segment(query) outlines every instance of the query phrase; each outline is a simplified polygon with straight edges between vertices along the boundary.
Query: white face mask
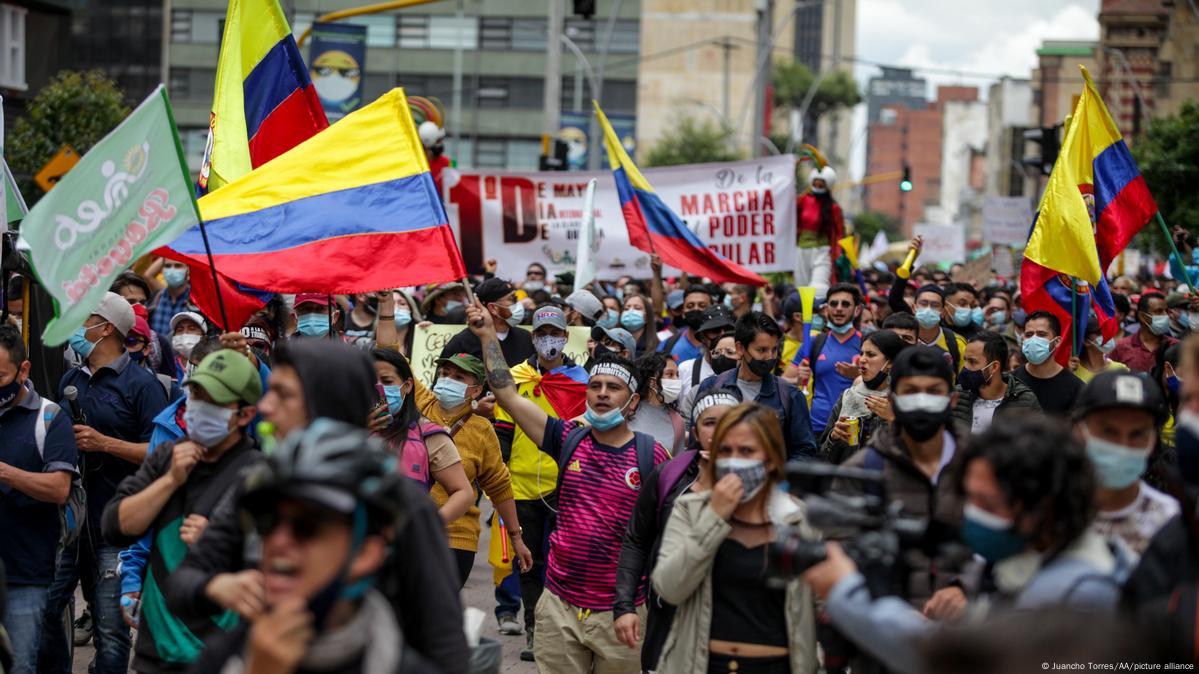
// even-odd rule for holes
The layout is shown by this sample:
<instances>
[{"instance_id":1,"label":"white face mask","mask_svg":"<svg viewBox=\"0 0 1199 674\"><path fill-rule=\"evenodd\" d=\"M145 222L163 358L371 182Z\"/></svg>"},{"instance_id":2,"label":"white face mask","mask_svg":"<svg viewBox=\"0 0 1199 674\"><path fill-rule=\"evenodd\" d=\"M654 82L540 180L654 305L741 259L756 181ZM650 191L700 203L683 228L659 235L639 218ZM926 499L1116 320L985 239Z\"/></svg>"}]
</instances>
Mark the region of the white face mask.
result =
<instances>
[{"instance_id":1,"label":"white face mask","mask_svg":"<svg viewBox=\"0 0 1199 674\"><path fill-rule=\"evenodd\" d=\"M201 339L201 335L189 334L173 335L171 342L173 350L179 355L186 359L189 358L192 350Z\"/></svg>"},{"instance_id":2,"label":"white face mask","mask_svg":"<svg viewBox=\"0 0 1199 674\"><path fill-rule=\"evenodd\" d=\"M672 403L677 400L682 391L683 382L679 379L661 379L660 384L661 393L665 403Z\"/></svg>"}]
</instances>

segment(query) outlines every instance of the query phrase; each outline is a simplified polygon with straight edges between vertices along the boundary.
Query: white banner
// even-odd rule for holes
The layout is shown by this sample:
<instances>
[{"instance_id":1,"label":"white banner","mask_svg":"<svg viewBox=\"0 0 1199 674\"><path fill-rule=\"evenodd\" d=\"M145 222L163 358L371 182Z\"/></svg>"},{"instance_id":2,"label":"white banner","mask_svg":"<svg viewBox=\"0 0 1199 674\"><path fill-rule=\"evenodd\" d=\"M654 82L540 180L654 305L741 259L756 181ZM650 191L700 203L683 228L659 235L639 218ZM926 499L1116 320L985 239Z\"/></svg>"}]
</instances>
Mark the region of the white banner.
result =
<instances>
[{"instance_id":1,"label":"white banner","mask_svg":"<svg viewBox=\"0 0 1199 674\"><path fill-rule=\"evenodd\" d=\"M1028 238L1033 216L1031 199L1024 197L1010 197L992 196L985 199L982 210L982 238L985 243L1013 246L1019 248L1023 248Z\"/></svg>"},{"instance_id":2,"label":"white banner","mask_svg":"<svg viewBox=\"0 0 1199 674\"><path fill-rule=\"evenodd\" d=\"M550 275L574 269L586 186L592 178L598 179L594 208L595 224L600 243L596 259L598 277L608 281L624 275L650 277L649 255L630 246L612 172L490 172L466 171L448 191L447 211L458 236L468 271L480 271L485 260L497 259L499 277L523 280L527 266L534 261L545 265ZM719 253L756 272L789 271L794 267L795 215L794 155L783 155L739 162L645 169L643 173L661 199L682 218L698 237Z\"/></svg>"},{"instance_id":3,"label":"white banner","mask_svg":"<svg viewBox=\"0 0 1199 674\"><path fill-rule=\"evenodd\" d=\"M959 225L934 225L919 223L913 227L913 235L923 237L923 246L917 263L945 263L966 262L966 253L963 227Z\"/></svg>"}]
</instances>

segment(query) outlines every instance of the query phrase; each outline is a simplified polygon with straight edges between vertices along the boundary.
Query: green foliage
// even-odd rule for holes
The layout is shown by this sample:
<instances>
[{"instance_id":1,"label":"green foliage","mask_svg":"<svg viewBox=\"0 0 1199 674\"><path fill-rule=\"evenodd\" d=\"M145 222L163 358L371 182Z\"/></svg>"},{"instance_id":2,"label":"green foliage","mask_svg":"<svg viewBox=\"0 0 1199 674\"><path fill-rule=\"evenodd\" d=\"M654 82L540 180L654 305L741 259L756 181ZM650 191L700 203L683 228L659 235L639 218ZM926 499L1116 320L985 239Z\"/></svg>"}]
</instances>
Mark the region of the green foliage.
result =
<instances>
[{"instance_id":1,"label":"green foliage","mask_svg":"<svg viewBox=\"0 0 1199 674\"><path fill-rule=\"evenodd\" d=\"M35 97L9 130L4 147L6 158L18 180L20 188L30 206L44 193L31 179L63 144L70 144L81 156L126 118L131 110L125 105L123 94L113 81L99 70L85 72L61 71Z\"/></svg>"},{"instance_id":2,"label":"green foliage","mask_svg":"<svg viewBox=\"0 0 1199 674\"><path fill-rule=\"evenodd\" d=\"M1147 185L1168 225L1182 227L1193 233L1199 232L1199 191L1195 190L1199 182L1199 103L1187 101L1176 116L1151 120L1144 136L1138 139L1133 147L1133 153ZM1152 222L1141 231L1141 244L1148 244L1163 254L1170 250L1157 224Z\"/></svg>"},{"instance_id":3,"label":"green foliage","mask_svg":"<svg viewBox=\"0 0 1199 674\"><path fill-rule=\"evenodd\" d=\"M854 232L860 235L861 245L865 246L871 244L878 231L884 231L890 241L895 241L903 238L899 220L884 213L872 211L867 211L853 217Z\"/></svg>"},{"instance_id":4,"label":"green foliage","mask_svg":"<svg viewBox=\"0 0 1199 674\"><path fill-rule=\"evenodd\" d=\"M731 132L707 121L701 122L689 116L680 119L676 127L664 135L650 151L645 162L645 166L667 166L700 163L735 161L741 158L740 153L733 149L731 141Z\"/></svg>"},{"instance_id":5,"label":"green foliage","mask_svg":"<svg viewBox=\"0 0 1199 674\"><path fill-rule=\"evenodd\" d=\"M853 107L863 100L857 84L851 75L844 71L838 70L826 76L819 83L808 107L808 114L813 118L818 118L827 113L839 109ZM775 65L773 80L775 105L782 107L800 108L815 78L811 70L805 65L795 62L781 62Z\"/></svg>"}]
</instances>

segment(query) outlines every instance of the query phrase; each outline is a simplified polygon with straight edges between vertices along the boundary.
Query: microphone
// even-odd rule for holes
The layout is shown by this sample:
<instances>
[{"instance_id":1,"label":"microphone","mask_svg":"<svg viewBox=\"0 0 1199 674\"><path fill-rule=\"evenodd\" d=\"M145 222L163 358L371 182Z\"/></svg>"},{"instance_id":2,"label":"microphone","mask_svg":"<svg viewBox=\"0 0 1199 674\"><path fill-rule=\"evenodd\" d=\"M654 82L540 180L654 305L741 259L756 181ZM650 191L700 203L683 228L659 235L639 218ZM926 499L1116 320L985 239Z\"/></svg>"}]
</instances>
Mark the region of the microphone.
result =
<instances>
[{"instance_id":1,"label":"microphone","mask_svg":"<svg viewBox=\"0 0 1199 674\"><path fill-rule=\"evenodd\" d=\"M77 403L78 391L75 386L68 386L64 388L64 394L72 419L75 424L83 425L87 424L86 418L81 409Z\"/></svg>"}]
</instances>

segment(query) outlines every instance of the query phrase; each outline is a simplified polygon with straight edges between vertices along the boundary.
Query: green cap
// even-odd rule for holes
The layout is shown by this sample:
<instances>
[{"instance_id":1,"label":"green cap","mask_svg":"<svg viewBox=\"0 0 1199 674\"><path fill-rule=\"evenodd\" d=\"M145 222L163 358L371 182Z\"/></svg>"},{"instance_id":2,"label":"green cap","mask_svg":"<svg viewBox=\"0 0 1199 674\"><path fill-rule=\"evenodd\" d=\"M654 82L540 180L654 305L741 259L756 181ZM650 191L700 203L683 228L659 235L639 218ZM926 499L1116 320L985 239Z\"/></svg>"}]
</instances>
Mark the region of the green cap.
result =
<instances>
[{"instance_id":1,"label":"green cap","mask_svg":"<svg viewBox=\"0 0 1199 674\"><path fill-rule=\"evenodd\" d=\"M446 358L441 358L436 361L437 365L446 364L453 365L470 374L474 375L480 384L484 383L485 379L485 372L483 364L479 358L467 353L459 353Z\"/></svg>"},{"instance_id":2,"label":"green cap","mask_svg":"<svg viewBox=\"0 0 1199 674\"><path fill-rule=\"evenodd\" d=\"M255 404L262 397L262 383L259 375L248 358L242 354L230 349L223 349L207 355L192 373L184 380L185 385L199 385L216 403L224 405L239 400L250 405Z\"/></svg>"}]
</instances>

